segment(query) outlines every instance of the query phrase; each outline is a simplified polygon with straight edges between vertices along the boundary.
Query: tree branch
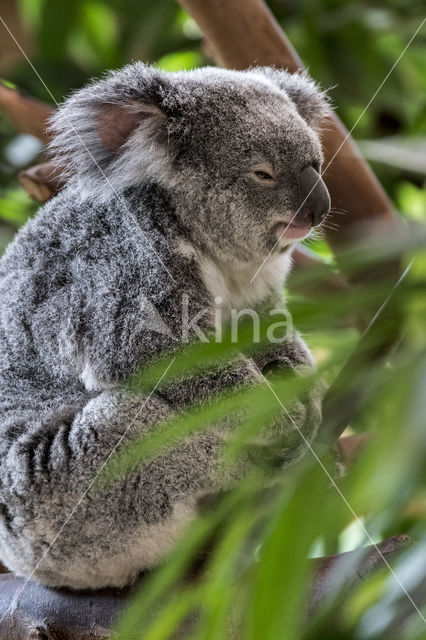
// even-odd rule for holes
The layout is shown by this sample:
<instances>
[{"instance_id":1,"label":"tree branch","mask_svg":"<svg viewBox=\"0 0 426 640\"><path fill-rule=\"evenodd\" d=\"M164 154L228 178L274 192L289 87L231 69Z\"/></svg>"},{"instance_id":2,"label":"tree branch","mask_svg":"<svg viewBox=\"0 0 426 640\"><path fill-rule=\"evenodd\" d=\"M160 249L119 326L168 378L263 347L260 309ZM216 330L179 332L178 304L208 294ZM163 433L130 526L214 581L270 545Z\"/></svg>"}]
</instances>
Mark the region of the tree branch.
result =
<instances>
[{"instance_id":1,"label":"tree branch","mask_svg":"<svg viewBox=\"0 0 426 640\"><path fill-rule=\"evenodd\" d=\"M310 611L317 609L323 602L332 596L345 595L358 583L379 570L387 567L386 562L390 564L398 553L412 543L408 535L398 535L387 539L375 545L371 545L358 550L348 552L312 560L314 575L310 593L309 606Z\"/></svg>"},{"instance_id":2,"label":"tree branch","mask_svg":"<svg viewBox=\"0 0 426 640\"><path fill-rule=\"evenodd\" d=\"M20 184L30 197L40 203L44 203L59 191L64 185L63 179L61 178L60 167L51 161L47 163L39 164L20 172L19 177Z\"/></svg>"},{"instance_id":3,"label":"tree branch","mask_svg":"<svg viewBox=\"0 0 426 640\"><path fill-rule=\"evenodd\" d=\"M47 143L50 138L46 129L48 118L54 113L55 109L47 104L25 95L17 89L12 89L8 87L0 81L0 106L5 116L16 129L21 132L30 134L40 139L42 142Z\"/></svg>"},{"instance_id":4,"label":"tree branch","mask_svg":"<svg viewBox=\"0 0 426 640\"><path fill-rule=\"evenodd\" d=\"M114 622L127 605L140 583L133 588L77 592L64 589L51 589L11 574L0 575L0 637L4 640L83 640L99 640L109 638ZM408 536L394 536L375 546L370 546L363 549L311 561L314 577L310 593L308 609L311 613L333 594L347 592L360 581L384 566L383 555L389 563L393 559L396 553L410 543Z\"/></svg>"}]
</instances>

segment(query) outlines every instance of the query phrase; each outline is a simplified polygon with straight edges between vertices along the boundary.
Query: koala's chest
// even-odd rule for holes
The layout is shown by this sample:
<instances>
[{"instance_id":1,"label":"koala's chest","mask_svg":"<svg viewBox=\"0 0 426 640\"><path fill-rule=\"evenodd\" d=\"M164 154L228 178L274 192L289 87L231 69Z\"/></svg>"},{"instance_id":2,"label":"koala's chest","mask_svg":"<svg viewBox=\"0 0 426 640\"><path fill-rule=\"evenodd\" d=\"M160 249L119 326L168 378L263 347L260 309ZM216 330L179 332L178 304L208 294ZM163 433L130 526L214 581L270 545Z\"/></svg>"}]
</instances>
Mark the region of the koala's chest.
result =
<instances>
[{"instance_id":1,"label":"koala's chest","mask_svg":"<svg viewBox=\"0 0 426 640\"><path fill-rule=\"evenodd\" d=\"M213 313L217 308L221 309L223 319L230 316L232 311L241 311L245 309L256 309L275 292L282 288L290 266L290 259L288 255L283 255L270 259L263 264L223 265L197 252L192 248L191 255L195 261L211 302ZM184 248L187 256L190 248L186 244Z\"/></svg>"}]
</instances>

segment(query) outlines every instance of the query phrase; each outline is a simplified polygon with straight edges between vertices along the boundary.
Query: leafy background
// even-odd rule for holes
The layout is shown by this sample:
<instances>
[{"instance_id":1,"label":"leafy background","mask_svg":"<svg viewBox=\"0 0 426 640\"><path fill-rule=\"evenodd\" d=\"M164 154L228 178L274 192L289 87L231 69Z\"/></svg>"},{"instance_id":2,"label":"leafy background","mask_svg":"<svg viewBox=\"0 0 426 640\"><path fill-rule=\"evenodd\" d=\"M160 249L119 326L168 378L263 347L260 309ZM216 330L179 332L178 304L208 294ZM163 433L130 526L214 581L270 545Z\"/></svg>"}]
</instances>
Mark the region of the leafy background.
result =
<instances>
[{"instance_id":1,"label":"leafy background","mask_svg":"<svg viewBox=\"0 0 426 640\"><path fill-rule=\"evenodd\" d=\"M366 394L360 411L350 424L351 433L371 433L371 445L345 476L336 478L335 465L326 457L322 461L331 478L311 455L285 474L285 484L276 486L260 501L257 497L258 477L251 476L197 522L162 569L155 571L120 626L122 638L167 639L190 611L199 610L199 620L190 633L196 638L296 639L414 639L426 638L426 624L400 587L402 581L425 616L426 533L425 529L426 407L425 296L426 258L424 248L426 151L426 76L425 57L426 31L422 29L353 132L411 233L388 253L404 251L405 264L416 258L396 301L403 342L389 365L363 364L353 373L350 384L361 385ZM141 1L57 0L1 0L3 16L58 102L69 92L105 70L139 58L169 71L212 63L195 22L172 0ZM422 20L422 2L397 0L376 3L351 0L270 1L270 6L315 79L328 88L339 116L350 129ZM298 294L289 298L292 314L313 349L321 374L331 383L360 337L359 331L346 323L360 308L378 309L391 284L314 300L302 296L308 279L315 284L315 273L296 279ZM393 566L398 577L383 569L349 594L339 591L314 615L306 615L310 576L308 557L347 550L400 533L409 533L415 542ZM18 186L17 172L41 158L42 148L32 137L17 134L0 115L0 250L37 207ZM47 102L50 96L3 29L0 44L0 75ZM206 425L233 404L248 402L254 417L231 446L234 453L244 446L244 437L256 432L271 413L281 410L267 386L258 397L228 399L204 410L202 423ZM123 455L123 466L156 454L157 450L200 423L199 415L190 413L185 421L167 426L163 437ZM222 524L217 534L216 552L211 555L206 579L196 583L181 580L199 546ZM302 391L278 380L277 393L284 402ZM190 369L202 360L197 350L186 355L182 365ZM318 240L313 247L331 262L331 254L324 240ZM355 269L363 259L362 249L352 265Z\"/></svg>"}]
</instances>

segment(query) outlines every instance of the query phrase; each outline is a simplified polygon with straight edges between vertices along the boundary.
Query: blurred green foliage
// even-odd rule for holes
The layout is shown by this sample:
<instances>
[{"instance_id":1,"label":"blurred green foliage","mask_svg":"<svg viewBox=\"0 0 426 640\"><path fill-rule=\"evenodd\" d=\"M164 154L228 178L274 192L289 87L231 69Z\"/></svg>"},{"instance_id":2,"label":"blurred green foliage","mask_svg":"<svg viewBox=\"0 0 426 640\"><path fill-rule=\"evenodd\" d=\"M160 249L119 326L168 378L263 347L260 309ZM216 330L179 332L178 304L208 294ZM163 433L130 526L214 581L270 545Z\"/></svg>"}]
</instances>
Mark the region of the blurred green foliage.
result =
<instances>
[{"instance_id":1,"label":"blurred green foliage","mask_svg":"<svg viewBox=\"0 0 426 640\"><path fill-rule=\"evenodd\" d=\"M373 165L394 203L414 231L408 255L417 255L399 301L404 341L389 367L368 366L353 373L353 384L364 384L366 400L350 426L355 432L367 430L373 434L373 443L345 478L335 479L335 469L327 456L320 459L331 479L311 454L299 465L286 473L284 485L276 485L261 501L257 497L258 479L254 474L196 522L162 568L152 574L120 625L122 639L166 640L189 611L200 610L200 621L191 638L220 640L237 637L228 628L238 628L246 640L376 640L419 640L426 637L425 626L393 575L383 570L344 599L340 592L315 616L306 616L305 606L310 572L307 557L320 551L337 552L370 542L364 527L375 541L387 535L410 533L416 543L404 553L395 570L402 581L415 591L426 570L426 491L425 486L426 436L426 335L426 256L421 232L426 221L426 198L422 173L407 170L402 159L391 166L377 162ZM169 71L211 63L196 24L173 0L19 0L21 15L32 37L31 60L57 101L92 77L137 58L154 63ZM350 130L423 19L424 5L416 0L359 1L351 0L272 0L268 3L315 79L329 89L337 112ZM354 129L354 138L375 140L392 136L397 149L400 140L426 136L425 28L414 41ZM313 302L294 295L290 309L315 353L320 373L331 383L359 338L357 330L344 328L346 315L360 308L378 309L391 285L387 284ZM0 251L37 207L17 186L17 171L37 161L39 151L0 117ZM262 424L264 417L281 409L267 385L257 395L232 398L168 426L165 431L115 461L125 465L153 455L180 435L205 425L238 402L248 402L252 418L231 444L230 453L235 454ZM182 581L182 573L220 524L216 550L209 560L207 578L196 585ZM41 100L50 101L45 89L25 60L7 70L7 78ZM216 353L202 354L196 349L172 366L170 376L177 374L174 367L193 368ZM277 382L277 394L285 401L301 390ZM314 245L324 258L332 260L325 241ZM410 613L404 628L395 627L402 610ZM425 595L415 597L425 616ZM147 371L138 384L150 385ZM345 499L361 518L356 521Z\"/></svg>"}]
</instances>

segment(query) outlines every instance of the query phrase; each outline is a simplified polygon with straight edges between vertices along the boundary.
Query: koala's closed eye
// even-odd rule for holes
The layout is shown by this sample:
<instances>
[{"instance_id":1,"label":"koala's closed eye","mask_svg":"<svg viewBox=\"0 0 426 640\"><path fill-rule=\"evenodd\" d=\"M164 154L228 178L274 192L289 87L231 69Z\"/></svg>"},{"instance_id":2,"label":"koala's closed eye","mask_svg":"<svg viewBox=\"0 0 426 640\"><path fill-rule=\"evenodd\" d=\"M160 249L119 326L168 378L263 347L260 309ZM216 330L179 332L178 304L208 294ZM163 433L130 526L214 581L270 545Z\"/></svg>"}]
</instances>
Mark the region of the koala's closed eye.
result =
<instances>
[{"instance_id":1,"label":"koala's closed eye","mask_svg":"<svg viewBox=\"0 0 426 640\"><path fill-rule=\"evenodd\" d=\"M265 165L261 165L253 168L252 174L255 180L260 183L265 184L271 185L275 183L276 179L276 175L274 171L270 166Z\"/></svg>"}]
</instances>

